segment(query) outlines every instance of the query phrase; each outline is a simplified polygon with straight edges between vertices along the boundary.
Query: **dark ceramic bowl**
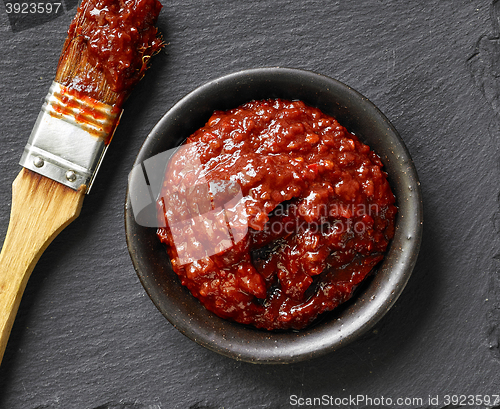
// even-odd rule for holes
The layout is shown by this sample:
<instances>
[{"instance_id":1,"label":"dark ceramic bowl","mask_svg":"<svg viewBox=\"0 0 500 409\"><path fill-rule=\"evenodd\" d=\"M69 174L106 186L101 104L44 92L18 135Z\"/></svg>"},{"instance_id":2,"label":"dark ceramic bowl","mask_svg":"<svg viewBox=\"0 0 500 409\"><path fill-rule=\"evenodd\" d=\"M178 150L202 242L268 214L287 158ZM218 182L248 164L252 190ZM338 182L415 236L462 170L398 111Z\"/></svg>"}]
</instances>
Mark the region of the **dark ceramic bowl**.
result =
<instances>
[{"instance_id":1,"label":"dark ceramic bowl","mask_svg":"<svg viewBox=\"0 0 500 409\"><path fill-rule=\"evenodd\" d=\"M215 80L196 89L171 108L150 133L137 156L136 165L161 152L173 148L205 123L214 111L234 108L253 99L279 98L303 101L334 117L351 132L355 134L381 157L399 208L396 223L396 232L385 258L374 275L358 289L353 298L337 310L327 314L315 325L305 330L285 332L266 332L221 319L209 311L183 287L172 269L166 251L155 235L155 228L142 227L136 223L131 207L131 196L142 194L137 178L130 177L125 214L127 244L136 271L149 296L160 311L179 331L201 345L221 354L240 360L256 363L291 363L319 356L337 349L351 342L367 331L386 314L401 293L411 274L417 258L422 234L422 206L419 180L410 155L395 129L383 114L367 99L351 88L333 79L307 71L281 68L263 68L238 72Z\"/></svg>"}]
</instances>

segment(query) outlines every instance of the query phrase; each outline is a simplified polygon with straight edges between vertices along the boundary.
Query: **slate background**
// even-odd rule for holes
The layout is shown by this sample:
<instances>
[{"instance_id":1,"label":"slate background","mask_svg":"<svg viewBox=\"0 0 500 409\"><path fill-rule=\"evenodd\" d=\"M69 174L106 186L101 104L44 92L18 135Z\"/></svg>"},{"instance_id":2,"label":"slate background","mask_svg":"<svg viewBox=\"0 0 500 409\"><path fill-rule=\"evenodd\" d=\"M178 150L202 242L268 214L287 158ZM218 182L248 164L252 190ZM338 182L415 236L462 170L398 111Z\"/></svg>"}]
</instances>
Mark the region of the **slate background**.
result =
<instances>
[{"instance_id":1,"label":"slate background","mask_svg":"<svg viewBox=\"0 0 500 409\"><path fill-rule=\"evenodd\" d=\"M142 409L291 408L290 395L306 397L365 395L372 397L422 397L423 404L398 407L429 407L428 397L439 395L439 407L445 407L444 394L500 394L500 268L499 213L500 67L500 44L495 1L391 1L263 0L251 2L216 0L210 2L166 0L158 23L169 45L154 61L153 67L126 104L126 111L91 194L86 199L81 216L60 234L43 255L28 284L0 370L0 408L11 409ZM128 174L143 140L165 111L188 92L209 80L234 71L263 66L283 66L307 69L341 80L361 92L377 105L395 125L411 152L422 183L425 211L424 236L420 256L412 278L396 305L373 330L358 341L323 358L287 366L259 366L238 362L212 353L184 337L167 322L148 299L134 271L125 242L123 211ZM0 5L0 237L4 237L8 223L12 182L20 169L18 161L54 75L65 33L76 8L68 8L63 15L38 26L13 31L4 4Z\"/></svg>"}]
</instances>

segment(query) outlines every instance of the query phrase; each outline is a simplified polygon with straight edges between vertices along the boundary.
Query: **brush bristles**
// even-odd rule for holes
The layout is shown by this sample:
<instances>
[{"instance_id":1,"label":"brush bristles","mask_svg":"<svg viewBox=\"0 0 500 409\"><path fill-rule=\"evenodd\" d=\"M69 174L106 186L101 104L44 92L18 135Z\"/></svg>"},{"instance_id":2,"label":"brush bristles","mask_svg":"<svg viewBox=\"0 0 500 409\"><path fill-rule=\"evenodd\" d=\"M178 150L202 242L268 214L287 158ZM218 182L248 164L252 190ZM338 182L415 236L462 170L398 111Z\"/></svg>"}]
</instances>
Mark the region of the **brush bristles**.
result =
<instances>
[{"instance_id":1,"label":"brush bristles","mask_svg":"<svg viewBox=\"0 0 500 409\"><path fill-rule=\"evenodd\" d=\"M151 57L163 48L163 42L155 25L162 6L158 0L83 0L69 28L68 33L59 62L55 81L106 104L120 108L134 86L144 75Z\"/></svg>"},{"instance_id":2,"label":"brush bristles","mask_svg":"<svg viewBox=\"0 0 500 409\"><path fill-rule=\"evenodd\" d=\"M113 92L105 77L103 71L97 68L89 62L89 58L86 43L82 37L77 37L71 38L67 38L65 42L59 62L55 80L61 84L66 86L83 92L88 96L109 105L115 105L120 104L126 98L126 92L119 93ZM86 78L84 87L81 86L82 80Z\"/></svg>"}]
</instances>

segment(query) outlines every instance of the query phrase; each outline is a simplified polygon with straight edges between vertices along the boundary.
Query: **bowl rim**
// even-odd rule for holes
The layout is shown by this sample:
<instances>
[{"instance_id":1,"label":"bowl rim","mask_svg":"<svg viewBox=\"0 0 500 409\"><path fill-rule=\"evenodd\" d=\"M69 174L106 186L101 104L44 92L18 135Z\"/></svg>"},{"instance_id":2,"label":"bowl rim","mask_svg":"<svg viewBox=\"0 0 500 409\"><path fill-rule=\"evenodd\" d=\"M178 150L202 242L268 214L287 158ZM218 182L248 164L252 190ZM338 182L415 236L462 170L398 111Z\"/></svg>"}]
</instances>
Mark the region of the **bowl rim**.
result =
<instances>
[{"instance_id":1,"label":"bowl rim","mask_svg":"<svg viewBox=\"0 0 500 409\"><path fill-rule=\"evenodd\" d=\"M297 81L305 87L320 84L328 93L340 92L370 118L380 127L384 129L396 154L387 161L401 166L403 170L396 179L396 183L407 183L409 193L404 195L404 206L413 213L403 214L407 219L397 225L396 234L403 239L396 250L391 242L387 255L392 251L395 255L384 268L394 270L394 275L383 283L377 283L378 272L366 291L354 297L359 297L358 308L355 301L348 309L348 315L338 317L329 323L296 332L279 333L262 331L223 320L207 311L210 318L201 318L168 304L168 300L159 300L167 290L155 288L152 276L145 269L150 260L145 260L137 250L139 237L136 224L132 215L130 200L130 188L128 184L125 205L125 226L127 246L135 271L152 302L171 324L190 339L211 350L232 358L253 363L293 363L320 356L344 346L358 338L367 331L384 316L400 296L413 271L421 244L423 228L423 207L420 183L416 169L407 148L395 128L380 110L364 96L349 86L335 79L311 71L294 68L265 67L244 70L228 74L210 81L196 88L181 99L167 111L146 138L137 155L134 166L148 158L147 154L159 143L165 130L174 122L179 121L179 115L203 96L210 95L227 86L237 87L252 82L275 79ZM213 319L218 322L211 327L207 323ZM250 336L248 331L257 332L258 336ZM398 211L397 220L402 216ZM200 302L191 296L195 302Z\"/></svg>"}]
</instances>

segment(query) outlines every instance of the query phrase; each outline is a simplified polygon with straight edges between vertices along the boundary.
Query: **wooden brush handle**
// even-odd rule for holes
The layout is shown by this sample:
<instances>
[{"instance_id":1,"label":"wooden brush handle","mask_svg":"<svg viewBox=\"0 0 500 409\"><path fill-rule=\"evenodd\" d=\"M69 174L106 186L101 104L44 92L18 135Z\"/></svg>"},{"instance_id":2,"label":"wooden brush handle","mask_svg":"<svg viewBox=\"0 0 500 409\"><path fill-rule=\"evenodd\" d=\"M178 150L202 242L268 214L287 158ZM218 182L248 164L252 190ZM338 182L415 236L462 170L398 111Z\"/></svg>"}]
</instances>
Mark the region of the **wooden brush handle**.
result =
<instances>
[{"instance_id":1,"label":"wooden brush handle","mask_svg":"<svg viewBox=\"0 0 500 409\"><path fill-rule=\"evenodd\" d=\"M0 364L2 359L13 324L25 287L33 269L43 252L55 237L70 223L79 215L85 194L84 189L75 191L61 184L23 168L13 183L11 215L8 230L0 256Z\"/></svg>"}]
</instances>

